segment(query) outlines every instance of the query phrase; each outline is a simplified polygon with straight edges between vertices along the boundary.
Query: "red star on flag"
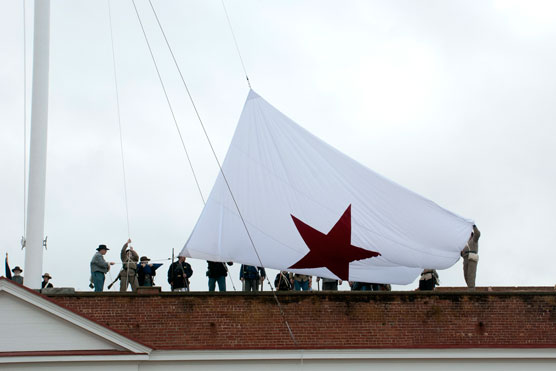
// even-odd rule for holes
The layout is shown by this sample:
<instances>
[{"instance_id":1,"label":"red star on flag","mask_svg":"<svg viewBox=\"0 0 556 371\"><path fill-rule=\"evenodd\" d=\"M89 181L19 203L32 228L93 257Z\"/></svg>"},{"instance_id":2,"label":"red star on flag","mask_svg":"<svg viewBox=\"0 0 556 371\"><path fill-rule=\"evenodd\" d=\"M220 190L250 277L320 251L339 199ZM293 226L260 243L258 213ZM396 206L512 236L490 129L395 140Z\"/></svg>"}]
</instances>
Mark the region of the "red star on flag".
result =
<instances>
[{"instance_id":1,"label":"red star on flag","mask_svg":"<svg viewBox=\"0 0 556 371\"><path fill-rule=\"evenodd\" d=\"M327 234L321 232L306 224L292 215L291 216L299 232L310 251L301 259L289 268L294 269L317 268L326 267L339 278L343 280L349 280L349 266L350 262L380 256L380 253L351 245L351 203L341 217Z\"/></svg>"}]
</instances>

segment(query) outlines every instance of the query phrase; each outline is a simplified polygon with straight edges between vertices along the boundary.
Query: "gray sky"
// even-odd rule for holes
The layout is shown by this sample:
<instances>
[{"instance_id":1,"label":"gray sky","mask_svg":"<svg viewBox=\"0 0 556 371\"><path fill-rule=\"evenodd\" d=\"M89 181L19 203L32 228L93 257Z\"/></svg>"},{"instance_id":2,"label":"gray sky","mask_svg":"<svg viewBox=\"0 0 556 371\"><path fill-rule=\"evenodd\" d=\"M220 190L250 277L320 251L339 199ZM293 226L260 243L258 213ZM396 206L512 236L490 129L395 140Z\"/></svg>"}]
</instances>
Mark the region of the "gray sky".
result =
<instances>
[{"instance_id":1,"label":"gray sky","mask_svg":"<svg viewBox=\"0 0 556 371\"><path fill-rule=\"evenodd\" d=\"M556 104L556 3L549 1L264 1L226 1L253 89L300 125L368 167L460 215L475 220L482 232L477 285L553 285L556 232L556 167ZM44 270L54 276L53 284L87 290L90 259L99 243L109 245L108 259L118 261L120 246L128 239L107 3L99 0L52 0L50 112L45 230L50 244L44 258ZM128 194L131 237L138 253L161 261L181 249L203 207L132 6L131 1L111 1ZM153 2L220 159L224 158L248 90L220 1L157 1ZM0 206L0 251L9 253L11 266L23 265L25 255L18 244L23 231L23 23L21 2L0 0ZM136 0L205 197L207 197L218 170L146 0ZM464 286L460 262L439 274L443 286ZM206 289L205 261L193 261L193 290ZM27 0L28 93L31 79L32 2ZM166 288L167 263L162 267L156 282ZM233 268L233 280L238 287L238 265ZM416 283L398 288L415 289Z\"/></svg>"}]
</instances>

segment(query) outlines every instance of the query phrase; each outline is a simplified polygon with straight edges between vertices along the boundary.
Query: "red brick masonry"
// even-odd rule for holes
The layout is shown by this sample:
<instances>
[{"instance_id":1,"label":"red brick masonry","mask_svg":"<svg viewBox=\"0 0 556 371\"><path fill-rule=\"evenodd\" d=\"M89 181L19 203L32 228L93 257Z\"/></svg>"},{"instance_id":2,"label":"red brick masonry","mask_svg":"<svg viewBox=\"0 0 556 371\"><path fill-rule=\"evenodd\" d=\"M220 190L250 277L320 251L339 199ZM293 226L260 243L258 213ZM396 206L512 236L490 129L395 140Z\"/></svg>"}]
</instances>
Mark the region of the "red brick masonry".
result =
<instances>
[{"instance_id":1,"label":"red brick masonry","mask_svg":"<svg viewBox=\"0 0 556 371\"><path fill-rule=\"evenodd\" d=\"M232 293L160 293L138 295L130 293L77 293L73 295L50 296L51 300L155 349L205 350L268 349L417 348L556 348L556 292L547 288L545 290L474 292L443 291L431 293L415 292L338 292L278 293L279 300L297 342L293 342L285 325L275 300L270 292L254 294Z\"/></svg>"}]
</instances>

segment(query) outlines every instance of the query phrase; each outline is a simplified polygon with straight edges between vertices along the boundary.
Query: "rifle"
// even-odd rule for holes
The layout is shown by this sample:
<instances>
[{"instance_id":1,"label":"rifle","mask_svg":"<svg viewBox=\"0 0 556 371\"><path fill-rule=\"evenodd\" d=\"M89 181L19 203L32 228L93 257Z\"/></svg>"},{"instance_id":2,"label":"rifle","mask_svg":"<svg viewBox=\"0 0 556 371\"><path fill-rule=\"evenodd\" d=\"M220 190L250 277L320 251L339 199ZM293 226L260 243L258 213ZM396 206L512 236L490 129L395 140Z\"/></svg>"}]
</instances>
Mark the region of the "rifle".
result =
<instances>
[{"instance_id":1,"label":"rifle","mask_svg":"<svg viewBox=\"0 0 556 371\"><path fill-rule=\"evenodd\" d=\"M107 289L110 290L115 283L119 280L120 280L120 276L122 275L118 274L117 278L111 283L107 286ZM123 272L123 269L122 270Z\"/></svg>"},{"instance_id":2,"label":"rifle","mask_svg":"<svg viewBox=\"0 0 556 371\"><path fill-rule=\"evenodd\" d=\"M182 263L181 264L178 260L178 263L182 273L183 282L184 284L184 288L185 286L187 290L189 293L189 284L188 279L184 270Z\"/></svg>"}]
</instances>

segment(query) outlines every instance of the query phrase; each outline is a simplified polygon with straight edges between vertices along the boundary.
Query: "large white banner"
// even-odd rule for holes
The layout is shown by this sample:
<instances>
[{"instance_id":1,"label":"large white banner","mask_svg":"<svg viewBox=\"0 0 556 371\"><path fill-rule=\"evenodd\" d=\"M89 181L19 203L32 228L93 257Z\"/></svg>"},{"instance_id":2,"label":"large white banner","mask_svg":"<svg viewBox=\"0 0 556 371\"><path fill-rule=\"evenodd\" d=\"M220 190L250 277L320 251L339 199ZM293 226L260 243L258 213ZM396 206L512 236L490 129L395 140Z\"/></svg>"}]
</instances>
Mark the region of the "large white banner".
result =
<instances>
[{"instance_id":1,"label":"large white banner","mask_svg":"<svg viewBox=\"0 0 556 371\"><path fill-rule=\"evenodd\" d=\"M314 136L284 115L251 90L248 97L223 165L223 170L233 195L233 199L221 173L218 177L200 217L182 252L185 256L215 261L230 261L331 278L365 282L403 284L411 283L424 268L446 269L456 262L471 233L473 221L457 216L426 199L375 173ZM236 207L236 202L243 218L244 225Z\"/></svg>"}]
</instances>

